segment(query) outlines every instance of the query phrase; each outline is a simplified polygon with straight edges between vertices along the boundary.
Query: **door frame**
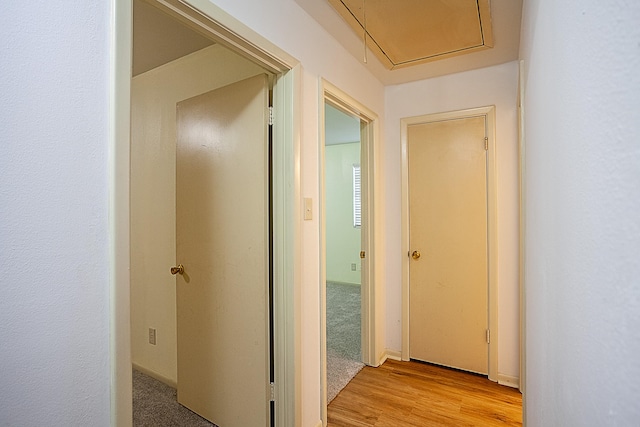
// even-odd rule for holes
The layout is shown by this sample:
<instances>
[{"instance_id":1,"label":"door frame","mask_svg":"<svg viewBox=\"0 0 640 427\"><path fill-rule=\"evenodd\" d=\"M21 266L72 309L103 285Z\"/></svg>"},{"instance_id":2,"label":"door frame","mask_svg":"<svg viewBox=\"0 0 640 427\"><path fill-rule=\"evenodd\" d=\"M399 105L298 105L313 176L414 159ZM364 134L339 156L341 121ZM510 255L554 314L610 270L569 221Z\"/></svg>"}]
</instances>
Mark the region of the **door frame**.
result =
<instances>
[{"instance_id":1,"label":"door frame","mask_svg":"<svg viewBox=\"0 0 640 427\"><path fill-rule=\"evenodd\" d=\"M518 96L517 102L518 106L518 141L519 155L518 164L519 196L519 263L520 323L520 344L519 389L524 396L526 387L526 303L525 280L525 271L526 247L525 243L526 229L526 183L525 178L526 168L525 123L524 101L525 95L525 65L524 60L519 60ZM523 420L525 419L526 411L526 399L523 399Z\"/></svg>"},{"instance_id":2,"label":"door frame","mask_svg":"<svg viewBox=\"0 0 640 427\"><path fill-rule=\"evenodd\" d=\"M197 31L275 74L273 93L274 117L273 152L273 232L281 237L272 248L274 260L274 345L276 426L298 425L301 419L300 330L295 326L300 324L299 286L300 282L300 214L298 210L300 189L300 144L301 66L297 60L207 0L145 0ZM109 183L110 337L111 380L111 426L130 426L132 422L132 384L130 330L130 240L129 236L130 128L132 41L132 0L111 0L109 83Z\"/></svg>"},{"instance_id":3,"label":"door frame","mask_svg":"<svg viewBox=\"0 0 640 427\"><path fill-rule=\"evenodd\" d=\"M377 270L375 236L381 233L376 233L375 212L375 165L378 134L378 118L375 113L328 81L322 79L320 84L319 127L319 176L320 212L321 216L320 227L320 266L321 342L321 414L324 426L327 422L327 407L326 324L326 236L325 157L325 103L328 103L349 115L357 117L360 121L361 149L361 181L362 225L361 232L362 250L366 252L361 272L361 343L363 364L377 367L380 363L376 333L381 327L376 326L376 282Z\"/></svg>"},{"instance_id":4,"label":"door frame","mask_svg":"<svg viewBox=\"0 0 640 427\"><path fill-rule=\"evenodd\" d=\"M409 346L409 304L410 300L409 289L409 253L410 249L409 234L410 230L409 217L409 190L408 167L408 125L480 116L484 116L486 121L486 136L488 140L487 163L487 203L488 273L488 327L490 331L488 378L493 381L498 381L498 299L497 256L498 252L497 225L497 187L495 131L495 105L476 108L416 116L401 119L401 145L402 167L401 214L402 260L402 360L406 361L410 359Z\"/></svg>"}]
</instances>

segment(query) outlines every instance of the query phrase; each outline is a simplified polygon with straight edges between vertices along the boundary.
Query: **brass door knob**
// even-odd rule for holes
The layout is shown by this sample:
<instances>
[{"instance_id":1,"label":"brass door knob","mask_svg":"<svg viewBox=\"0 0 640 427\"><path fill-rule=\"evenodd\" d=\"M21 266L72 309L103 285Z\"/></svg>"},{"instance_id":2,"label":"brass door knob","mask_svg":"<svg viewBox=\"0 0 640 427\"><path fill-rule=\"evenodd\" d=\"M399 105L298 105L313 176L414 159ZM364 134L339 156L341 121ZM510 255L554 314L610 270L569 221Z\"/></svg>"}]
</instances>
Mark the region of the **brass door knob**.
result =
<instances>
[{"instance_id":1,"label":"brass door knob","mask_svg":"<svg viewBox=\"0 0 640 427\"><path fill-rule=\"evenodd\" d=\"M415 260L419 259L421 255L419 251L415 250L414 250L411 255L411 257Z\"/></svg>"},{"instance_id":2,"label":"brass door knob","mask_svg":"<svg viewBox=\"0 0 640 427\"><path fill-rule=\"evenodd\" d=\"M180 264L177 266L171 267L171 273L172 275L181 274L181 276L184 272L184 268L182 264Z\"/></svg>"}]
</instances>

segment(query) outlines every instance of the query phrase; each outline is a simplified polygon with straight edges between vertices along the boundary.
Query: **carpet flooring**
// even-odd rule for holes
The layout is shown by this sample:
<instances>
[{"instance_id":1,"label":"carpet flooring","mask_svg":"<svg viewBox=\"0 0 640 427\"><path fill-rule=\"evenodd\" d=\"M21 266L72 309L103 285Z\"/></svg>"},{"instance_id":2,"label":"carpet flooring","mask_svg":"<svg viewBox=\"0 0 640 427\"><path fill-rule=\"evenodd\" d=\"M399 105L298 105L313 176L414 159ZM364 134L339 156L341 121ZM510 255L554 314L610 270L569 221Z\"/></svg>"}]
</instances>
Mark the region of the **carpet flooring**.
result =
<instances>
[{"instance_id":1,"label":"carpet flooring","mask_svg":"<svg viewBox=\"0 0 640 427\"><path fill-rule=\"evenodd\" d=\"M326 291L327 309L327 403L331 402L338 394L363 367L361 352L361 305L360 286L327 281Z\"/></svg>"},{"instance_id":2,"label":"carpet flooring","mask_svg":"<svg viewBox=\"0 0 640 427\"><path fill-rule=\"evenodd\" d=\"M360 286L331 282L327 282L327 401L331 402L349 382L365 365L361 362L360 309ZM133 369L133 427L214 427L216 426L178 403L176 389Z\"/></svg>"},{"instance_id":3,"label":"carpet flooring","mask_svg":"<svg viewBox=\"0 0 640 427\"><path fill-rule=\"evenodd\" d=\"M211 427L215 425L191 411L177 402L177 395L175 389L161 382L138 371L133 370L133 427Z\"/></svg>"}]
</instances>

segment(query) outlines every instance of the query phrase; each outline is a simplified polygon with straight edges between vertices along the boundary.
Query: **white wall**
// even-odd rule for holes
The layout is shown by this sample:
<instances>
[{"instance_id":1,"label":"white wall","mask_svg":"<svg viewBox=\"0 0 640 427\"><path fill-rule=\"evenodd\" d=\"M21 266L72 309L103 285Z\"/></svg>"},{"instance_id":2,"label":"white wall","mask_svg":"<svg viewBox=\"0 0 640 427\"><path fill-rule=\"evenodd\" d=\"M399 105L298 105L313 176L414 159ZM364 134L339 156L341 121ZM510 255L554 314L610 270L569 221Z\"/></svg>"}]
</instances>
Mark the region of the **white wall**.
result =
<instances>
[{"instance_id":1,"label":"white wall","mask_svg":"<svg viewBox=\"0 0 640 427\"><path fill-rule=\"evenodd\" d=\"M627 1L585 1L531 0L525 2L520 54L525 63L526 225L526 282L527 368L525 401L527 426L579 425L584 426L636 426L640 417L640 75L640 3Z\"/></svg>"},{"instance_id":2,"label":"white wall","mask_svg":"<svg viewBox=\"0 0 640 427\"><path fill-rule=\"evenodd\" d=\"M325 195L326 203L325 207L326 215L326 280L361 285L361 262L359 255L361 248L361 229L353 226L353 164L360 164L360 142L332 145L325 146ZM356 264L356 270L352 271L351 264Z\"/></svg>"},{"instance_id":3,"label":"white wall","mask_svg":"<svg viewBox=\"0 0 640 427\"><path fill-rule=\"evenodd\" d=\"M0 307L0 425L82 425L105 426L110 424L109 271L108 208L108 67L109 1L57 2L5 2L0 18L0 200L0 265L2 269Z\"/></svg>"},{"instance_id":4,"label":"white wall","mask_svg":"<svg viewBox=\"0 0 640 427\"><path fill-rule=\"evenodd\" d=\"M518 71L517 62L400 85L386 87L386 142L383 155L386 162L386 230L388 254L386 278L387 348L398 353L402 346L401 325L402 302L401 297L401 175L400 118L492 105L496 105L496 138L498 218L498 310L499 314L498 333L498 375L515 378L519 377L519 358L518 221L517 89Z\"/></svg>"},{"instance_id":5,"label":"white wall","mask_svg":"<svg viewBox=\"0 0 640 427\"><path fill-rule=\"evenodd\" d=\"M175 183L176 102L183 100L263 72L261 68L217 44L137 76L132 81L131 142L131 322L132 360L135 365L170 383L177 383L176 339L176 279L168 271L176 263L175 232ZM148 341L148 328L156 328L157 345L151 345Z\"/></svg>"}]
</instances>

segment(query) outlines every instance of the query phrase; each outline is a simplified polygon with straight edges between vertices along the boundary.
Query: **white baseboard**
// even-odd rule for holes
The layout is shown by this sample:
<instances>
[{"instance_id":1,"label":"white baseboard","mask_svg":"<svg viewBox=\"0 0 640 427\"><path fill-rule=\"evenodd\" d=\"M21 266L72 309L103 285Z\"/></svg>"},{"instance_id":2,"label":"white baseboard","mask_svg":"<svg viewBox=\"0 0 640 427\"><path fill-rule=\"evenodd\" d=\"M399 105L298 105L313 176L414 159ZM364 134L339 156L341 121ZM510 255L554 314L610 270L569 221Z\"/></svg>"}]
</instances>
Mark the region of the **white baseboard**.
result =
<instances>
[{"instance_id":1,"label":"white baseboard","mask_svg":"<svg viewBox=\"0 0 640 427\"><path fill-rule=\"evenodd\" d=\"M323 423L324 422L320 421L316 424L316 427L323 427Z\"/></svg>"},{"instance_id":2,"label":"white baseboard","mask_svg":"<svg viewBox=\"0 0 640 427\"><path fill-rule=\"evenodd\" d=\"M498 374L498 384L511 387L514 388L519 388L520 383L519 378L520 377L515 377L502 374Z\"/></svg>"},{"instance_id":3,"label":"white baseboard","mask_svg":"<svg viewBox=\"0 0 640 427\"><path fill-rule=\"evenodd\" d=\"M379 362L378 366L382 365L387 359L395 360L397 361L401 361L401 353L402 352L393 350L387 349L386 348Z\"/></svg>"},{"instance_id":4,"label":"white baseboard","mask_svg":"<svg viewBox=\"0 0 640 427\"><path fill-rule=\"evenodd\" d=\"M393 360L400 361L402 361L402 355L401 351L387 349L385 350L386 356L386 358Z\"/></svg>"},{"instance_id":5,"label":"white baseboard","mask_svg":"<svg viewBox=\"0 0 640 427\"><path fill-rule=\"evenodd\" d=\"M176 381L170 379L162 375L150 370L135 363L132 364L133 369L137 370L157 380L162 382L167 385L175 389L177 385Z\"/></svg>"}]
</instances>

